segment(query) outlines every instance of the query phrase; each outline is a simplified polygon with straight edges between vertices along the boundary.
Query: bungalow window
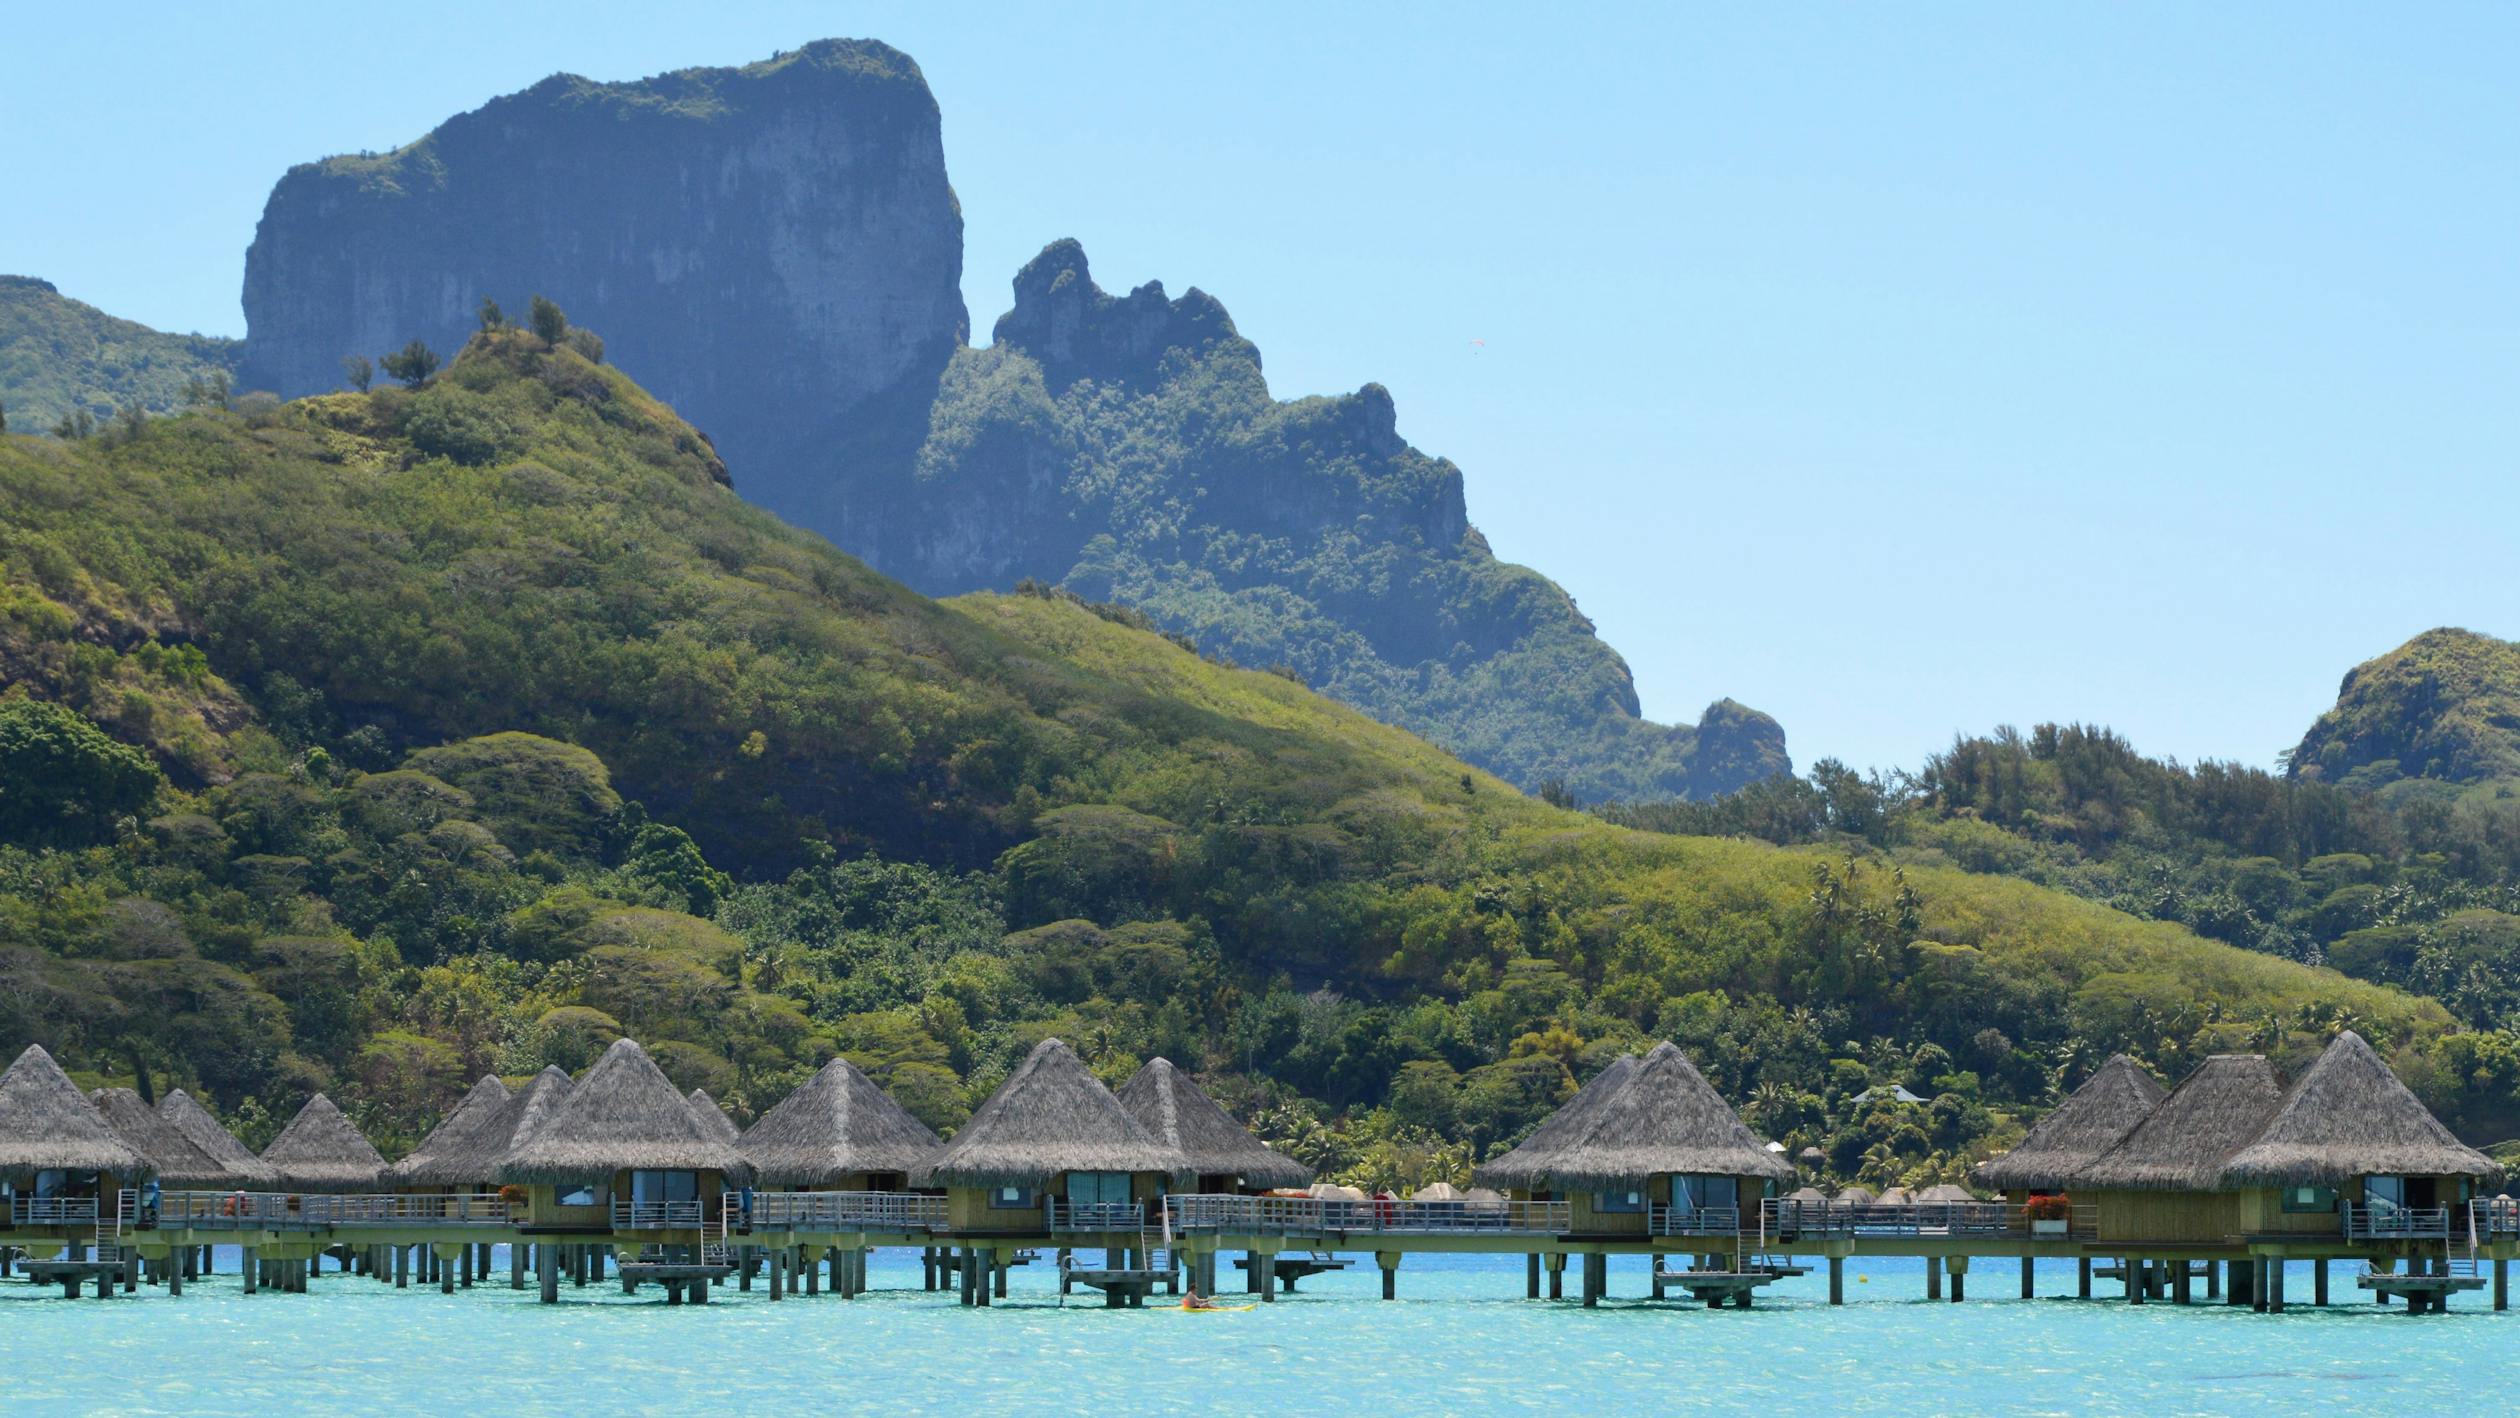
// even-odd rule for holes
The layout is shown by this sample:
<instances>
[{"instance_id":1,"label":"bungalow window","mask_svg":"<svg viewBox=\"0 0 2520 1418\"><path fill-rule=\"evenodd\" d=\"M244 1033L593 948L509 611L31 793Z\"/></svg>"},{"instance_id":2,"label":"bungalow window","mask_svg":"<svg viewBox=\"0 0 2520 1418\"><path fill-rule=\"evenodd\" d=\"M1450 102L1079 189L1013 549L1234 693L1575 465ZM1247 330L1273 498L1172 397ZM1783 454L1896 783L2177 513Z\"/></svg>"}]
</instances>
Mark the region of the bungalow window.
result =
<instances>
[{"instance_id":1,"label":"bungalow window","mask_svg":"<svg viewBox=\"0 0 2520 1418\"><path fill-rule=\"evenodd\" d=\"M2322 1213L2335 1211L2338 1197L2334 1188L2311 1186L2296 1186L2284 1189L2282 1196L2282 1210L2287 1213Z\"/></svg>"},{"instance_id":2,"label":"bungalow window","mask_svg":"<svg viewBox=\"0 0 2520 1418\"><path fill-rule=\"evenodd\" d=\"M1733 1176L1679 1175L1672 1178L1672 1204L1675 1210L1686 1212L1711 1208L1730 1209L1739 1205L1739 1180Z\"/></svg>"},{"instance_id":3,"label":"bungalow window","mask_svg":"<svg viewBox=\"0 0 2520 1418\"><path fill-rule=\"evenodd\" d=\"M571 1182L558 1184L555 1189L557 1206L585 1207L599 1205L599 1194L602 1184L595 1182Z\"/></svg>"},{"instance_id":4,"label":"bungalow window","mask_svg":"<svg viewBox=\"0 0 2520 1418\"><path fill-rule=\"evenodd\" d=\"M1001 1210L1023 1210L1032 1208L1036 1205L1035 1190L1027 1185L998 1186L991 1191L989 1202L991 1208Z\"/></svg>"},{"instance_id":5,"label":"bungalow window","mask_svg":"<svg viewBox=\"0 0 2520 1418\"><path fill-rule=\"evenodd\" d=\"M677 1170L639 1170L632 1173L633 1202L639 1206L697 1201L699 1197L698 1177L696 1172Z\"/></svg>"},{"instance_id":6,"label":"bungalow window","mask_svg":"<svg viewBox=\"0 0 2520 1418\"><path fill-rule=\"evenodd\" d=\"M1596 1192L1594 1209L1597 1213L1610 1214L1642 1212L1645 1208L1644 1192L1636 1191Z\"/></svg>"}]
</instances>

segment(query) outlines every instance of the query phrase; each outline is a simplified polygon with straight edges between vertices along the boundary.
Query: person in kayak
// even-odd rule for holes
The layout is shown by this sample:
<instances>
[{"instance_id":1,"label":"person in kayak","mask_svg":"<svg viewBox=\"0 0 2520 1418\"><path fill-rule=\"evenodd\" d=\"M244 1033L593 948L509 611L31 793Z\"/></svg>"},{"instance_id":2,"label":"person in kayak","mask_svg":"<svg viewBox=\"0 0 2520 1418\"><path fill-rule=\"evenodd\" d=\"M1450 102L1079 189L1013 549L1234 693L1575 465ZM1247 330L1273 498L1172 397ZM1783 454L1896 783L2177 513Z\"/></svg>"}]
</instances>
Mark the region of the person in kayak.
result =
<instances>
[{"instance_id":1,"label":"person in kayak","mask_svg":"<svg viewBox=\"0 0 2520 1418\"><path fill-rule=\"evenodd\" d=\"M1184 1310L1208 1310L1216 1308L1214 1302L1198 1293L1194 1285L1187 1285L1181 1300L1180 1308Z\"/></svg>"}]
</instances>

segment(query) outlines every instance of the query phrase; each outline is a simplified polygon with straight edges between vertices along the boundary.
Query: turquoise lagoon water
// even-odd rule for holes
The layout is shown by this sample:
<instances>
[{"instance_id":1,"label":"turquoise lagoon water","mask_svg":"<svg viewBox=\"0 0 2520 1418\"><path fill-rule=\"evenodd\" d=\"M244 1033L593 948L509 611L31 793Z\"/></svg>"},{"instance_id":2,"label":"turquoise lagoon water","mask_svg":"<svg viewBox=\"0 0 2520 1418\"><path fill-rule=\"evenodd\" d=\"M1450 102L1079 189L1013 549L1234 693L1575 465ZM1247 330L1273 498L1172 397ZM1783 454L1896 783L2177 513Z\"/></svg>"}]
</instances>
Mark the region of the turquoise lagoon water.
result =
<instances>
[{"instance_id":1,"label":"turquoise lagoon water","mask_svg":"<svg viewBox=\"0 0 2520 1418\"><path fill-rule=\"evenodd\" d=\"M1088 1293L1060 1308L1047 1264L1015 1271L1010 1298L984 1311L920 1290L915 1252L878 1252L871 1293L853 1301L724 1291L710 1306L668 1308L653 1288L625 1298L616 1284L564 1290L556 1307L507 1288L504 1254L489 1285L449 1296L327 1273L307 1295L242 1295L229 1250L218 1275L175 1298L158 1291L73 1302L18 1280L0 1284L0 1412L240 1414L466 1411L500 1415L607 1412L1156 1412L1323 1413L1629 1412L2134 1414L2500 1411L2520 1365L2520 1313L2493 1315L2481 1295L2462 1296L2448 1315L2417 1317L2363 1299L2340 1264L2330 1310L2310 1309L2307 1266L2291 1279L2288 1314L2066 1298L2018 1299L2018 1262L1979 1262L1966 1303L1927 1302L1917 1260L1851 1260L1846 1307L1827 1307L1824 1272L1781 1284L1749 1312L1646 1302L1644 1261L1614 1257L1604 1306L1525 1301L1520 1257L1410 1257L1399 1276L1401 1299L1385 1304L1371 1259L1248 1314L1106 1310ZM2041 1266L2041 1290L2071 1296L2071 1265Z\"/></svg>"}]
</instances>

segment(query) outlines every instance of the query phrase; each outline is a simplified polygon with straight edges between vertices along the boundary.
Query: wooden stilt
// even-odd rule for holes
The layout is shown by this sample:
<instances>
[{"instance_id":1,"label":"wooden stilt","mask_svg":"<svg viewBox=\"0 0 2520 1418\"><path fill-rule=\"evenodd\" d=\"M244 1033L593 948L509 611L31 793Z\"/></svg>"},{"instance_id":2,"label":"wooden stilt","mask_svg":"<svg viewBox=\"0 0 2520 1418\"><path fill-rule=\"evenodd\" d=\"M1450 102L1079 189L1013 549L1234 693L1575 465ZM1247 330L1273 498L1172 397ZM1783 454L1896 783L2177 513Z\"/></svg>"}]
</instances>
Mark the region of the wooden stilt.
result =
<instances>
[{"instance_id":1,"label":"wooden stilt","mask_svg":"<svg viewBox=\"0 0 2520 1418\"><path fill-rule=\"evenodd\" d=\"M1937 1300L1942 1299L1943 1283L1942 1258L1935 1256L1927 1256L1925 1262L1926 1299Z\"/></svg>"},{"instance_id":2,"label":"wooden stilt","mask_svg":"<svg viewBox=\"0 0 2520 1418\"><path fill-rule=\"evenodd\" d=\"M1844 1305L1844 1257L1831 1255L1828 1259L1829 1281L1829 1303L1834 1306Z\"/></svg>"},{"instance_id":3,"label":"wooden stilt","mask_svg":"<svg viewBox=\"0 0 2520 1418\"><path fill-rule=\"evenodd\" d=\"M2077 1260L2078 1282L2078 1297L2085 1300L2092 1299L2092 1263L2089 1257L2082 1257Z\"/></svg>"},{"instance_id":4,"label":"wooden stilt","mask_svg":"<svg viewBox=\"0 0 2520 1418\"><path fill-rule=\"evenodd\" d=\"M2023 1256L2020 1265L2020 1297L2024 1299L2035 1299L2035 1258L2027 1256Z\"/></svg>"},{"instance_id":5,"label":"wooden stilt","mask_svg":"<svg viewBox=\"0 0 2520 1418\"><path fill-rule=\"evenodd\" d=\"M1537 1253L1526 1254L1526 1299L1539 1299L1541 1291L1541 1256Z\"/></svg>"},{"instance_id":6,"label":"wooden stilt","mask_svg":"<svg viewBox=\"0 0 2520 1418\"><path fill-rule=\"evenodd\" d=\"M1381 1298L1387 1301L1396 1299L1396 1278L1402 1255L1397 1252L1377 1252L1376 1259L1381 1275Z\"/></svg>"},{"instance_id":7,"label":"wooden stilt","mask_svg":"<svg viewBox=\"0 0 2520 1418\"><path fill-rule=\"evenodd\" d=\"M1548 1299L1553 1300L1563 1300L1563 1281L1567 1257L1564 1252L1551 1252L1546 1255L1544 1262L1548 1275Z\"/></svg>"},{"instance_id":8,"label":"wooden stilt","mask_svg":"<svg viewBox=\"0 0 2520 1418\"><path fill-rule=\"evenodd\" d=\"M537 1243L534 1249L540 1302L546 1304L557 1303L559 1292L559 1260L556 1247L546 1243Z\"/></svg>"},{"instance_id":9,"label":"wooden stilt","mask_svg":"<svg viewBox=\"0 0 2520 1418\"><path fill-rule=\"evenodd\" d=\"M998 1251L993 1247L978 1251L979 1269L975 1279L975 1287L978 1304L982 1307L991 1307L998 1271Z\"/></svg>"},{"instance_id":10,"label":"wooden stilt","mask_svg":"<svg viewBox=\"0 0 2520 1418\"><path fill-rule=\"evenodd\" d=\"M2329 1305L2329 1261L2323 1257L2313 1262L2313 1304L2318 1307L2325 1307Z\"/></svg>"},{"instance_id":11,"label":"wooden stilt","mask_svg":"<svg viewBox=\"0 0 2520 1418\"><path fill-rule=\"evenodd\" d=\"M2497 1258L2492 1262L2492 1308L2498 1312L2507 1311L2509 1307L2509 1263L2507 1259Z\"/></svg>"}]
</instances>

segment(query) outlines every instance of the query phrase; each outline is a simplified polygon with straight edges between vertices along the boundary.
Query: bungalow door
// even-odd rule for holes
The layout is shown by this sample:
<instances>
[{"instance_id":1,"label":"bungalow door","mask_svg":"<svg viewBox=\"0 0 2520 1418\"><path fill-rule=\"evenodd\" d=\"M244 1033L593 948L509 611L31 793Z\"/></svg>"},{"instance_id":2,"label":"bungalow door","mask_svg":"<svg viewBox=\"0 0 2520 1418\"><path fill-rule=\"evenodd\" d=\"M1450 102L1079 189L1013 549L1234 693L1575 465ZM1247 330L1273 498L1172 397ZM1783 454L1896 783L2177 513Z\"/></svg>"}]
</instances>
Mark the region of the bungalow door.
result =
<instances>
[{"instance_id":1,"label":"bungalow door","mask_svg":"<svg viewBox=\"0 0 2520 1418\"><path fill-rule=\"evenodd\" d=\"M632 1199L635 1224L652 1225L698 1225L700 1220L698 1176L696 1172L680 1170L637 1170L632 1173Z\"/></svg>"},{"instance_id":2,"label":"bungalow door","mask_svg":"<svg viewBox=\"0 0 2520 1418\"><path fill-rule=\"evenodd\" d=\"M1075 1220L1081 1224L1117 1227L1138 1225L1132 1204L1132 1174L1120 1172L1079 1171L1067 1173L1066 1197Z\"/></svg>"},{"instance_id":3,"label":"bungalow door","mask_svg":"<svg viewBox=\"0 0 2520 1418\"><path fill-rule=\"evenodd\" d=\"M1693 1174L1673 1176L1671 1204L1674 1212L1692 1218L1683 1222L1692 1230L1738 1229L1739 1185L1736 1177Z\"/></svg>"}]
</instances>

